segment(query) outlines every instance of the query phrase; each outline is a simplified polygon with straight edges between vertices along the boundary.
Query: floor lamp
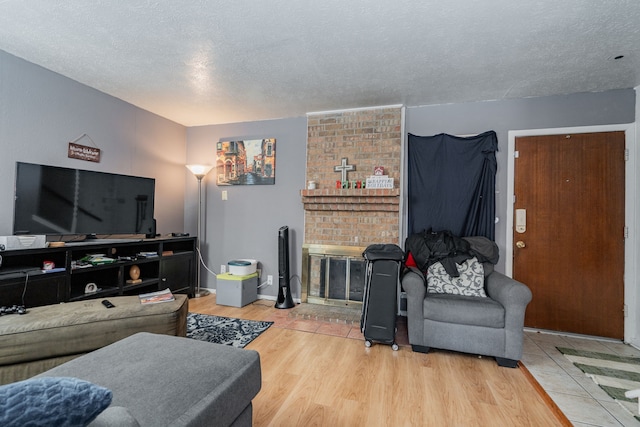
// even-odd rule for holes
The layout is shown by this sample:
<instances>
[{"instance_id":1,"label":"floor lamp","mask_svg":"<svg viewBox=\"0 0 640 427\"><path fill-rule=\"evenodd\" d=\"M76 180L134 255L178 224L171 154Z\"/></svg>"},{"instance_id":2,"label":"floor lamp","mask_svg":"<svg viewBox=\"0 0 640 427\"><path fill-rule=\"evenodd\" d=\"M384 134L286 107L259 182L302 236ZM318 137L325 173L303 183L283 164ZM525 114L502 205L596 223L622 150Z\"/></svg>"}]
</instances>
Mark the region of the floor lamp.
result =
<instances>
[{"instance_id":1,"label":"floor lamp","mask_svg":"<svg viewBox=\"0 0 640 427\"><path fill-rule=\"evenodd\" d=\"M196 291L194 295L197 298L209 295L209 290L201 290L200 263L202 259L201 250L202 215L202 201L203 197L202 190L202 180L211 170L214 167L210 165L197 165L194 164L185 166L194 174L198 181L198 214L197 237L197 253L196 286Z\"/></svg>"}]
</instances>

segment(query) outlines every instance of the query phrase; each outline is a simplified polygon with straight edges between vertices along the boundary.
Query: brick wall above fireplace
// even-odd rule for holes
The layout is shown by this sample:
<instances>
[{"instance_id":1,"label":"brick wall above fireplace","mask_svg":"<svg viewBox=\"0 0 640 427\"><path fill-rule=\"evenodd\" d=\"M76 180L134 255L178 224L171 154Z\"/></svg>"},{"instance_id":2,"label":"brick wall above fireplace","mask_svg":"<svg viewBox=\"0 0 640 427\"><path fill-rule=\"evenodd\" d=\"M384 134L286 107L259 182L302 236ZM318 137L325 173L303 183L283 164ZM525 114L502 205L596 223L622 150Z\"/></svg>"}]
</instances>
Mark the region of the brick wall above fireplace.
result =
<instances>
[{"instance_id":1,"label":"brick wall above fireplace","mask_svg":"<svg viewBox=\"0 0 640 427\"><path fill-rule=\"evenodd\" d=\"M320 244L350 246L365 246L372 243L398 243L400 222L399 215L402 126L402 113L400 107L385 107L359 110L310 114L308 118L307 159L306 172L307 181L315 181L317 190L302 190L301 195L305 210L305 244ZM334 170L335 166L341 166L343 157L347 159L349 165L353 165L356 169L348 172L347 178L350 182L361 181L374 174L374 167L383 166L386 175L394 179L395 189L336 189L336 182L342 179L341 173Z\"/></svg>"}]
</instances>

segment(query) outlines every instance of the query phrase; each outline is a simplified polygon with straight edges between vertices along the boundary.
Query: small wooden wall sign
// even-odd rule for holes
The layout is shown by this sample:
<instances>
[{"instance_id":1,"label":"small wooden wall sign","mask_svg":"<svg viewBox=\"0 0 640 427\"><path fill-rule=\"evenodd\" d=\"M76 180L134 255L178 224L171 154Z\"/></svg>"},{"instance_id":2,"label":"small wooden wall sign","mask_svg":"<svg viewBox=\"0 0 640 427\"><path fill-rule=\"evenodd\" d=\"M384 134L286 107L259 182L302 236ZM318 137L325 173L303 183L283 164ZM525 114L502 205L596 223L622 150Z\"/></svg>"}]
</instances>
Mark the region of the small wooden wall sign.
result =
<instances>
[{"instance_id":1,"label":"small wooden wall sign","mask_svg":"<svg viewBox=\"0 0 640 427\"><path fill-rule=\"evenodd\" d=\"M101 150L97 148L76 144L70 142L68 148L68 157L71 158L88 161L95 162L100 162Z\"/></svg>"}]
</instances>

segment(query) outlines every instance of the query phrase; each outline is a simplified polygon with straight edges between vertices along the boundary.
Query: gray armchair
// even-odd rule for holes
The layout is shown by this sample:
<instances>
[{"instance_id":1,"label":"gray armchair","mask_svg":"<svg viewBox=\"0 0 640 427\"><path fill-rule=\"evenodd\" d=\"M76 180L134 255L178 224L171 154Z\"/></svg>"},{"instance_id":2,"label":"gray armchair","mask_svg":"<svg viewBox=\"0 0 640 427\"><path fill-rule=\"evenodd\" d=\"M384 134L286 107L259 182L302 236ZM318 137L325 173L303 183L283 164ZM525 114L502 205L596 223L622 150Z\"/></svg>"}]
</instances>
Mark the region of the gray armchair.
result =
<instances>
[{"instance_id":1,"label":"gray armchair","mask_svg":"<svg viewBox=\"0 0 640 427\"><path fill-rule=\"evenodd\" d=\"M527 286L493 270L485 279L486 298L482 297L428 293L425 278L418 268L408 268L403 275L401 281L402 286L407 295L407 310L409 341L414 351L427 353L430 348L435 348L495 357L498 365L515 368L522 355L524 318L526 307L532 297L531 291Z\"/></svg>"}]
</instances>

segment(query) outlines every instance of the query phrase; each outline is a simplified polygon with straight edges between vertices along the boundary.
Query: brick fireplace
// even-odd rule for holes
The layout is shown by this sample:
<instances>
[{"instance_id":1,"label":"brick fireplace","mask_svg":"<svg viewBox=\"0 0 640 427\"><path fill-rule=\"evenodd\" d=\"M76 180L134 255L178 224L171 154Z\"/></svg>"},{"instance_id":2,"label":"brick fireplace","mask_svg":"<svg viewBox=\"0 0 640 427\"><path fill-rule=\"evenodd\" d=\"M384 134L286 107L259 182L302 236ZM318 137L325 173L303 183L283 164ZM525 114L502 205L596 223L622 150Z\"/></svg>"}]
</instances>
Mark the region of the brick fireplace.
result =
<instances>
[{"instance_id":1,"label":"brick fireplace","mask_svg":"<svg viewBox=\"0 0 640 427\"><path fill-rule=\"evenodd\" d=\"M383 107L367 109L308 114L306 181L315 181L316 189L301 190L301 197L305 212L305 224L303 249L302 300L317 303L340 304L361 302L364 263L361 254L365 247L374 243L399 243L400 227L400 188L402 136L402 107ZM394 179L394 189L354 188L336 188L336 181L341 181L342 173L334 168L346 165L341 160L346 158L349 170L346 178L349 182L364 181L374 173L374 168L382 165L385 174Z\"/></svg>"}]
</instances>

